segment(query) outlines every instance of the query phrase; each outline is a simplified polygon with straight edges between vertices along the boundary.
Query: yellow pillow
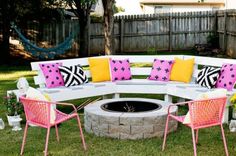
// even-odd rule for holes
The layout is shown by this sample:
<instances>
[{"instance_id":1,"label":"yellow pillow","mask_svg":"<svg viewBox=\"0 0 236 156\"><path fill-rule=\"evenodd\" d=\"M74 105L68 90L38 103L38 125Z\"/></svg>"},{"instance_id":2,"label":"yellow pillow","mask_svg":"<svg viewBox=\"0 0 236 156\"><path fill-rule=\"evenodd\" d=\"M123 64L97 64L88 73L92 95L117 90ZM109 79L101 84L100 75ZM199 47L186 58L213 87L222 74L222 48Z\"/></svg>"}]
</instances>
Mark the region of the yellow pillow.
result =
<instances>
[{"instance_id":1,"label":"yellow pillow","mask_svg":"<svg viewBox=\"0 0 236 156\"><path fill-rule=\"evenodd\" d=\"M89 62L90 70L92 78L92 82L99 82L106 81L110 81L110 75L109 62L109 58L89 58L88 60Z\"/></svg>"},{"instance_id":2,"label":"yellow pillow","mask_svg":"<svg viewBox=\"0 0 236 156\"><path fill-rule=\"evenodd\" d=\"M188 83L191 81L192 74L193 72L194 62L194 58L186 60L178 59L180 58L175 58L175 62L173 66L171 71L170 80L175 81L179 81L183 82Z\"/></svg>"}]
</instances>

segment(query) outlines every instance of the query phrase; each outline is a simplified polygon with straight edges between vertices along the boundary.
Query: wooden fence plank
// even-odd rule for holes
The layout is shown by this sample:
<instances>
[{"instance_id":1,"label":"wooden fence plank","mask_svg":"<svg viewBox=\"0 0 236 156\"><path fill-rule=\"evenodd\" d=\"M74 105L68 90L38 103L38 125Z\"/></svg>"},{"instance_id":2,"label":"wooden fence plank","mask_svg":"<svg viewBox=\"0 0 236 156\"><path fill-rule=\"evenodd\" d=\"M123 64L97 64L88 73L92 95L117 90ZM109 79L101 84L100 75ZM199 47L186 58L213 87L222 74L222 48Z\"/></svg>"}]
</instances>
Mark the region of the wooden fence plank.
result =
<instances>
[{"instance_id":1,"label":"wooden fence plank","mask_svg":"<svg viewBox=\"0 0 236 156\"><path fill-rule=\"evenodd\" d=\"M236 25L236 10L224 11L218 11L174 13L146 15L119 16L115 17L114 30L114 48L116 53L123 52L144 52L148 50L170 50L168 51L193 48L194 44L207 42L207 36L212 33L219 34L219 39L220 47L224 50L231 56L236 57L236 33L235 29ZM52 46L53 46L61 42L72 32L78 32L78 27L79 25L78 20L66 20L60 23L38 23L34 22L27 26L34 35L31 34L30 39L33 42L44 42ZM95 22L91 21L89 33L89 49L91 55L102 54L104 51L104 41L103 24L100 22ZM79 50L78 39L79 35L76 35L74 41L72 49L67 52L76 54ZM40 28L39 24L44 25Z\"/></svg>"}]
</instances>

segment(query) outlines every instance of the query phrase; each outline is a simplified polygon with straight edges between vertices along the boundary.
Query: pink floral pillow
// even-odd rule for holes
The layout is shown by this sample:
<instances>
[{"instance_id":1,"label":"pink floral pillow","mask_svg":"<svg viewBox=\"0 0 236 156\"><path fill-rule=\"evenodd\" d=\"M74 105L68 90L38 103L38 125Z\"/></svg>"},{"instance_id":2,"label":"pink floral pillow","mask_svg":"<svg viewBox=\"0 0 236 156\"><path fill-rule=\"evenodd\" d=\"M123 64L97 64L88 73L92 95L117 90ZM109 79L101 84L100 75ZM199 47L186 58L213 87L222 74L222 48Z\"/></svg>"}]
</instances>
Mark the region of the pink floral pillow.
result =
<instances>
[{"instance_id":1,"label":"pink floral pillow","mask_svg":"<svg viewBox=\"0 0 236 156\"><path fill-rule=\"evenodd\" d=\"M223 64L221 70L219 79L218 79L216 84L216 88L224 88L228 90L229 91L231 91L234 87L234 85L236 81L236 64Z\"/></svg>"},{"instance_id":2,"label":"pink floral pillow","mask_svg":"<svg viewBox=\"0 0 236 156\"><path fill-rule=\"evenodd\" d=\"M170 77L171 70L174 63L174 60L164 60L154 59L154 60L150 76L147 78L150 80L165 81L169 81Z\"/></svg>"},{"instance_id":3,"label":"pink floral pillow","mask_svg":"<svg viewBox=\"0 0 236 156\"><path fill-rule=\"evenodd\" d=\"M110 65L111 77L112 81L123 80L130 80L132 78L131 74L129 61L128 59L122 60L114 60L110 59Z\"/></svg>"},{"instance_id":4,"label":"pink floral pillow","mask_svg":"<svg viewBox=\"0 0 236 156\"><path fill-rule=\"evenodd\" d=\"M46 87L48 88L52 88L60 86L64 86L64 82L61 74L59 71L59 70L58 66L62 66L62 63L50 63L48 64L39 64L40 67L44 75L46 82Z\"/></svg>"}]
</instances>

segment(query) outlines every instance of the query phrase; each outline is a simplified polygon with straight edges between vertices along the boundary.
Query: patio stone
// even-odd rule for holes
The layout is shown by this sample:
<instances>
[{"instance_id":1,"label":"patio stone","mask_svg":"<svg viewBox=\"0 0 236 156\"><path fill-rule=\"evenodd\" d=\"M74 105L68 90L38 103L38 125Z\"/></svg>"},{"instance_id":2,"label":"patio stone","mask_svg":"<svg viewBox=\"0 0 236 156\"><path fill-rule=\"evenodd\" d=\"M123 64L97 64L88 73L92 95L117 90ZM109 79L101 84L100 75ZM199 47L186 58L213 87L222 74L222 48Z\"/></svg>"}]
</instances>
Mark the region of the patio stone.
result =
<instances>
[{"instance_id":1,"label":"patio stone","mask_svg":"<svg viewBox=\"0 0 236 156\"><path fill-rule=\"evenodd\" d=\"M95 124L94 126L92 122L92 131L95 135L99 136L100 131L98 126Z\"/></svg>"},{"instance_id":2,"label":"patio stone","mask_svg":"<svg viewBox=\"0 0 236 156\"><path fill-rule=\"evenodd\" d=\"M115 125L119 125L119 118L118 117L104 116L100 116L99 118L99 122L102 123L112 124Z\"/></svg>"},{"instance_id":3,"label":"patio stone","mask_svg":"<svg viewBox=\"0 0 236 156\"><path fill-rule=\"evenodd\" d=\"M153 116L155 117L144 117L143 119L144 125L154 124L163 123L163 117Z\"/></svg>"},{"instance_id":4,"label":"patio stone","mask_svg":"<svg viewBox=\"0 0 236 156\"><path fill-rule=\"evenodd\" d=\"M108 133L100 132L99 136L102 137L108 137L112 138L119 139L120 135L119 133Z\"/></svg>"},{"instance_id":5,"label":"patio stone","mask_svg":"<svg viewBox=\"0 0 236 156\"><path fill-rule=\"evenodd\" d=\"M99 117L98 116L94 114L90 114L90 116L88 116L88 120L91 119L92 123L96 123L99 124Z\"/></svg>"},{"instance_id":6,"label":"patio stone","mask_svg":"<svg viewBox=\"0 0 236 156\"><path fill-rule=\"evenodd\" d=\"M129 117L125 117L121 116L120 119L120 123L118 124L123 125L130 125L128 124L133 125L143 125L143 118L139 118L138 116L138 118L132 117L133 118Z\"/></svg>"},{"instance_id":7,"label":"patio stone","mask_svg":"<svg viewBox=\"0 0 236 156\"><path fill-rule=\"evenodd\" d=\"M91 133L92 133L92 124L88 122L86 123L88 124L84 125L84 127L86 132Z\"/></svg>"},{"instance_id":8,"label":"patio stone","mask_svg":"<svg viewBox=\"0 0 236 156\"><path fill-rule=\"evenodd\" d=\"M110 134L117 133L123 133L130 134L131 132L131 126L129 125L123 126L125 125L118 125L120 126L114 125L109 125L109 132Z\"/></svg>"},{"instance_id":9,"label":"patio stone","mask_svg":"<svg viewBox=\"0 0 236 156\"><path fill-rule=\"evenodd\" d=\"M109 130L108 125L107 123L103 124L98 125L99 131L101 132L108 133Z\"/></svg>"},{"instance_id":10,"label":"patio stone","mask_svg":"<svg viewBox=\"0 0 236 156\"><path fill-rule=\"evenodd\" d=\"M154 129L153 125L148 125L140 126L132 125L131 128L131 134L147 133L151 133L155 130Z\"/></svg>"}]
</instances>

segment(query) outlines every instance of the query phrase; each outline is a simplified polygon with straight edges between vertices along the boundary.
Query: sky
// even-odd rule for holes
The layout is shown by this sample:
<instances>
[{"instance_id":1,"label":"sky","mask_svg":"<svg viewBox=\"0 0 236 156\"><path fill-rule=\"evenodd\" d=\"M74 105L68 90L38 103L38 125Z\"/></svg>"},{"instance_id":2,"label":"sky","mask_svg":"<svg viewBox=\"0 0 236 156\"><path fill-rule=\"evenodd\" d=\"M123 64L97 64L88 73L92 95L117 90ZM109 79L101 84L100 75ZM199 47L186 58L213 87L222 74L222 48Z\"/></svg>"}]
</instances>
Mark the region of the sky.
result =
<instances>
[{"instance_id":1,"label":"sky","mask_svg":"<svg viewBox=\"0 0 236 156\"><path fill-rule=\"evenodd\" d=\"M236 0L226 0L226 3L227 9L235 9L236 7Z\"/></svg>"},{"instance_id":2,"label":"sky","mask_svg":"<svg viewBox=\"0 0 236 156\"><path fill-rule=\"evenodd\" d=\"M131 13L136 14L134 13L138 14L136 13L142 13L141 10L141 8L138 0L116 0L116 5L118 6L122 6L122 8L124 8L126 13Z\"/></svg>"}]
</instances>

